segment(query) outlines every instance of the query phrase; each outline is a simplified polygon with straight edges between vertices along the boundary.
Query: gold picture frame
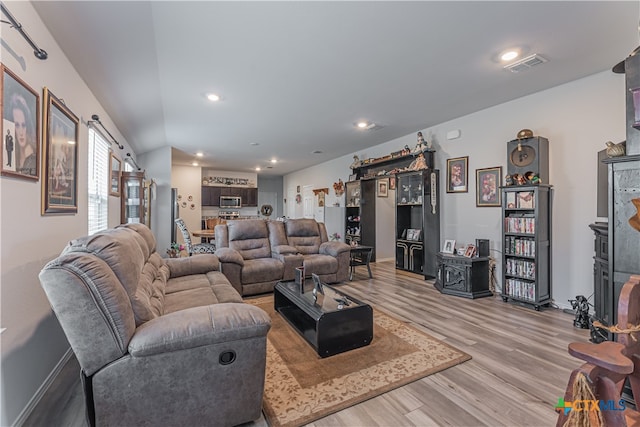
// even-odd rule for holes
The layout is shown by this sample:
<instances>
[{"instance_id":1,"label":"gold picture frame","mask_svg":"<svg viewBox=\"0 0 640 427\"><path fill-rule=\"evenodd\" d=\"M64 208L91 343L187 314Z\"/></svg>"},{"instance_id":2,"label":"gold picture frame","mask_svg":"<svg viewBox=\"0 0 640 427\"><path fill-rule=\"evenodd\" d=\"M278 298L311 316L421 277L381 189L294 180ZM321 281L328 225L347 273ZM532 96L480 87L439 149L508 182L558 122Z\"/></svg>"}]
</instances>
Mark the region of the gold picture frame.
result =
<instances>
[{"instance_id":1,"label":"gold picture frame","mask_svg":"<svg viewBox=\"0 0 640 427\"><path fill-rule=\"evenodd\" d=\"M111 196L115 196L119 197L121 194L121 160L117 158L112 151L110 154L110 163L109 186L109 193Z\"/></svg>"},{"instance_id":2,"label":"gold picture frame","mask_svg":"<svg viewBox=\"0 0 640 427\"><path fill-rule=\"evenodd\" d=\"M0 64L2 75L0 82L0 87L2 106L2 121L0 127L0 132L2 136L2 141L0 153L0 173L5 176L38 181L40 173L40 98L38 93L30 87L15 74L4 65Z\"/></svg>"},{"instance_id":3,"label":"gold picture frame","mask_svg":"<svg viewBox=\"0 0 640 427\"><path fill-rule=\"evenodd\" d=\"M43 91L43 98L45 105L43 123L43 160L44 164L42 186L42 214L77 214L78 206L77 190L78 164L79 120L58 97L54 95L45 87Z\"/></svg>"}]
</instances>

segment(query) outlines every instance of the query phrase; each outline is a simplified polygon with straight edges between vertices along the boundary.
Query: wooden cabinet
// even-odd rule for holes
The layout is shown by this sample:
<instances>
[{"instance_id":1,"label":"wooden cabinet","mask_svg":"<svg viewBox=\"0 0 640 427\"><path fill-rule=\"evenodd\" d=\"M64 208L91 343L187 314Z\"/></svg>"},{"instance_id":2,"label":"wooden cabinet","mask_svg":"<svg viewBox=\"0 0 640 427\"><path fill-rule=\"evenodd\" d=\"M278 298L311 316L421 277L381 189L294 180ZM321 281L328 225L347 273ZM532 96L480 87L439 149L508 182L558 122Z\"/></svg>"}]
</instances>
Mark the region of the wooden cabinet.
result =
<instances>
[{"instance_id":1,"label":"wooden cabinet","mask_svg":"<svg viewBox=\"0 0 640 427\"><path fill-rule=\"evenodd\" d=\"M145 180L143 172L122 172L121 176L122 184L121 211L121 223L141 223L151 227L151 213L149 201L151 186L151 182Z\"/></svg>"},{"instance_id":2,"label":"wooden cabinet","mask_svg":"<svg viewBox=\"0 0 640 427\"><path fill-rule=\"evenodd\" d=\"M375 262L376 230L376 213L375 196L376 179L370 180L360 180L347 182L345 188L346 198L345 221L345 242L348 244L355 244L369 246L373 247L371 261Z\"/></svg>"},{"instance_id":3,"label":"wooden cabinet","mask_svg":"<svg viewBox=\"0 0 640 427\"><path fill-rule=\"evenodd\" d=\"M533 185L531 186L520 186L502 187L503 243L502 271L503 282L502 297L505 302L511 300L533 306L538 311L542 305L548 304L551 300L551 185Z\"/></svg>"},{"instance_id":4,"label":"wooden cabinet","mask_svg":"<svg viewBox=\"0 0 640 427\"><path fill-rule=\"evenodd\" d=\"M219 207L220 200L220 196L237 196L242 198L242 207L257 207L258 189L256 188L252 188L221 186L202 186L201 199L202 206L208 206Z\"/></svg>"},{"instance_id":5,"label":"wooden cabinet","mask_svg":"<svg viewBox=\"0 0 640 427\"><path fill-rule=\"evenodd\" d=\"M430 169L400 173L396 175L397 182L396 191L396 268L422 274L427 278L436 278L437 267L436 256L439 250L440 236L439 203L438 193L439 189L438 180L439 171Z\"/></svg>"},{"instance_id":6,"label":"wooden cabinet","mask_svg":"<svg viewBox=\"0 0 640 427\"><path fill-rule=\"evenodd\" d=\"M439 253L436 255L437 263L437 276L434 286L442 293L468 298L479 298L493 295L489 288L489 257L475 257L469 258L461 256Z\"/></svg>"}]
</instances>

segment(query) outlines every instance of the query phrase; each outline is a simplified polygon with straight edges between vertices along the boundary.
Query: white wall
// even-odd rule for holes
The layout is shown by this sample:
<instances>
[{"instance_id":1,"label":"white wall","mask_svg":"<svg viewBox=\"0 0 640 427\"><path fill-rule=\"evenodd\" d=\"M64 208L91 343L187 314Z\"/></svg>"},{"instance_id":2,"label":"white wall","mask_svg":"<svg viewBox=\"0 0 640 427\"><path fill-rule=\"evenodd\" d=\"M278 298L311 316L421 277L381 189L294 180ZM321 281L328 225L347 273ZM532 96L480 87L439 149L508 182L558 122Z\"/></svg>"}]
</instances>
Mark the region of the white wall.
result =
<instances>
[{"instance_id":1,"label":"white wall","mask_svg":"<svg viewBox=\"0 0 640 427\"><path fill-rule=\"evenodd\" d=\"M190 231L194 230L198 230L202 228L201 223L202 216L201 205L201 198L202 176L201 168L190 166L180 166L174 165L172 169L172 181L171 186L178 189L178 193L181 197L180 205L183 201L187 203L186 209L181 206L179 211L180 217L184 220L187 227ZM179 230L178 229L177 236L178 243L185 243ZM190 209L191 202L195 205L195 209ZM188 196L192 196L193 201L188 201ZM195 239L196 244L200 239Z\"/></svg>"},{"instance_id":2,"label":"white wall","mask_svg":"<svg viewBox=\"0 0 640 427\"><path fill-rule=\"evenodd\" d=\"M0 61L40 94L42 103L42 90L45 86L59 98L63 98L67 106L82 122L79 126L78 163L78 214L40 216L41 181L35 182L6 177L0 178L0 326L7 329L1 335L1 352L0 425L7 426L19 422L37 400L65 356L69 346L40 286L38 274L45 263L56 257L69 240L87 234L87 159L88 129L86 125L92 114L98 114L101 120L118 141L126 146L124 151L114 147L117 156L122 159L126 151L133 152L89 89L68 61L29 2L6 2L7 7L41 48L48 52L49 58L43 62L34 57L33 50L17 31L3 23ZM109 197L109 225L119 224L118 199Z\"/></svg>"},{"instance_id":3,"label":"white wall","mask_svg":"<svg viewBox=\"0 0 640 427\"><path fill-rule=\"evenodd\" d=\"M165 254L165 249L169 247L171 242L171 188L172 156L171 147L168 146L147 152L138 156L138 164L145 172L145 180L153 180L154 184L151 187L150 203L151 215L151 222L150 227L156 239L158 253Z\"/></svg>"},{"instance_id":4,"label":"white wall","mask_svg":"<svg viewBox=\"0 0 640 427\"><path fill-rule=\"evenodd\" d=\"M552 295L557 305L569 308L568 300L579 294L587 296L593 293L593 234L587 226L596 220L596 166L597 152L603 149L607 140L618 142L625 139L625 76L606 71L576 81L471 114L427 129L417 129L416 133L393 140L364 151L352 153L335 160L284 176L284 189L300 184L310 184L315 187L330 186L339 178L346 180L354 153L362 159L379 157L400 149L406 144L413 148L417 141L416 134L420 130L436 148L436 167L441 170L440 176L445 179L446 159L469 155L469 193L446 193L445 186L441 182L441 240L454 239L458 242L471 243L477 238L490 239L491 255L500 260L502 248L500 208L475 207L475 169L502 166L506 175L507 157L507 142L515 138L518 131L524 128L532 129L535 135L547 137L550 142L550 184L554 186L552 251L553 255ZM456 129L461 130L461 137L451 141L445 139L446 132ZM500 264L496 276L501 280ZM392 238L387 244L394 245Z\"/></svg>"}]
</instances>

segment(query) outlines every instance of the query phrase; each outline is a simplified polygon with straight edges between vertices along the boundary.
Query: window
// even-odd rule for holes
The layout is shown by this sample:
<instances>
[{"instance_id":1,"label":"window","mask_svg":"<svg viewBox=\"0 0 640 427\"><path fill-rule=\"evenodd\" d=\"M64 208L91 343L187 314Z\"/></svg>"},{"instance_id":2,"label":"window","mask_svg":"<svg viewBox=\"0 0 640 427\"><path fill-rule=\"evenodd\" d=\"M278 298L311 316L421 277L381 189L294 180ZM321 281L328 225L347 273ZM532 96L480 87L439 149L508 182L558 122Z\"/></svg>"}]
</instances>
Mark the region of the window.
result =
<instances>
[{"instance_id":1,"label":"window","mask_svg":"<svg viewBox=\"0 0 640 427\"><path fill-rule=\"evenodd\" d=\"M108 228L108 199L109 167L109 145L105 139L98 133L94 130L89 128L88 191L88 231L89 235Z\"/></svg>"}]
</instances>

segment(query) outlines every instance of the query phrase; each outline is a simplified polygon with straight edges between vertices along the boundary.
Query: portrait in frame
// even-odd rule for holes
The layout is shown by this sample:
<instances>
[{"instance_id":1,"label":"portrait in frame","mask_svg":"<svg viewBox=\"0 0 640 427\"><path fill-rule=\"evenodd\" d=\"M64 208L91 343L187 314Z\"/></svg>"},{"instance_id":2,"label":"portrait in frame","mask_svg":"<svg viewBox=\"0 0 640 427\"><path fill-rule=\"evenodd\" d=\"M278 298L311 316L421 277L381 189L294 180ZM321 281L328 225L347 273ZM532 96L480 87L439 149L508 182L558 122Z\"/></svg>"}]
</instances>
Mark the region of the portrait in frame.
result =
<instances>
[{"instance_id":1,"label":"portrait in frame","mask_svg":"<svg viewBox=\"0 0 640 427\"><path fill-rule=\"evenodd\" d=\"M461 193L468 192L468 156L456 158L447 159L447 193Z\"/></svg>"},{"instance_id":2,"label":"portrait in frame","mask_svg":"<svg viewBox=\"0 0 640 427\"><path fill-rule=\"evenodd\" d=\"M0 131L2 135L2 148L0 152L0 173L5 176L34 180L38 181L40 170L40 98L38 93L31 88L15 74L2 64L0 65L2 76L0 89L2 94L2 122Z\"/></svg>"},{"instance_id":3,"label":"portrait in frame","mask_svg":"<svg viewBox=\"0 0 640 427\"><path fill-rule=\"evenodd\" d=\"M492 168L476 169L476 207L501 207L501 194L500 190L502 175L502 167L490 167Z\"/></svg>"},{"instance_id":4,"label":"portrait in frame","mask_svg":"<svg viewBox=\"0 0 640 427\"><path fill-rule=\"evenodd\" d=\"M42 186L42 214L77 213L78 205L77 201L78 151L78 119L59 98L54 95L45 87L43 93L44 110L43 131L43 160L44 164Z\"/></svg>"},{"instance_id":5,"label":"portrait in frame","mask_svg":"<svg viewBox=\"0 0 640 427\"><path fill-rule=\"evenodd\" d=\"M389 178L383 178L377 180L377 196L380 197L388 197L389 183Z\"/></svg>"},{"instance_id":6,"label":"portrait in frame","mask_svg":"<svg viewBox=\"0 0 640 427\"><path fill-rule=\"evenodd\" d=\"M455 248L455 240L449 239L448 239L444 241L444 242L442 250L442 253L449 254L454 254Z\"/></svg>"},{"instance_id":7,"label":"portrait in frame","mask_svg":"<svg viewBox=\"0 0 640 427\"><path fill-rule=\"evenodd\" d=\"M117 158L113 152L110 152L110 163L109 186L109 194L112 196L120 196L121 194L120 186L121 178L121 160Z\"/></svg>"}]
</instances>

